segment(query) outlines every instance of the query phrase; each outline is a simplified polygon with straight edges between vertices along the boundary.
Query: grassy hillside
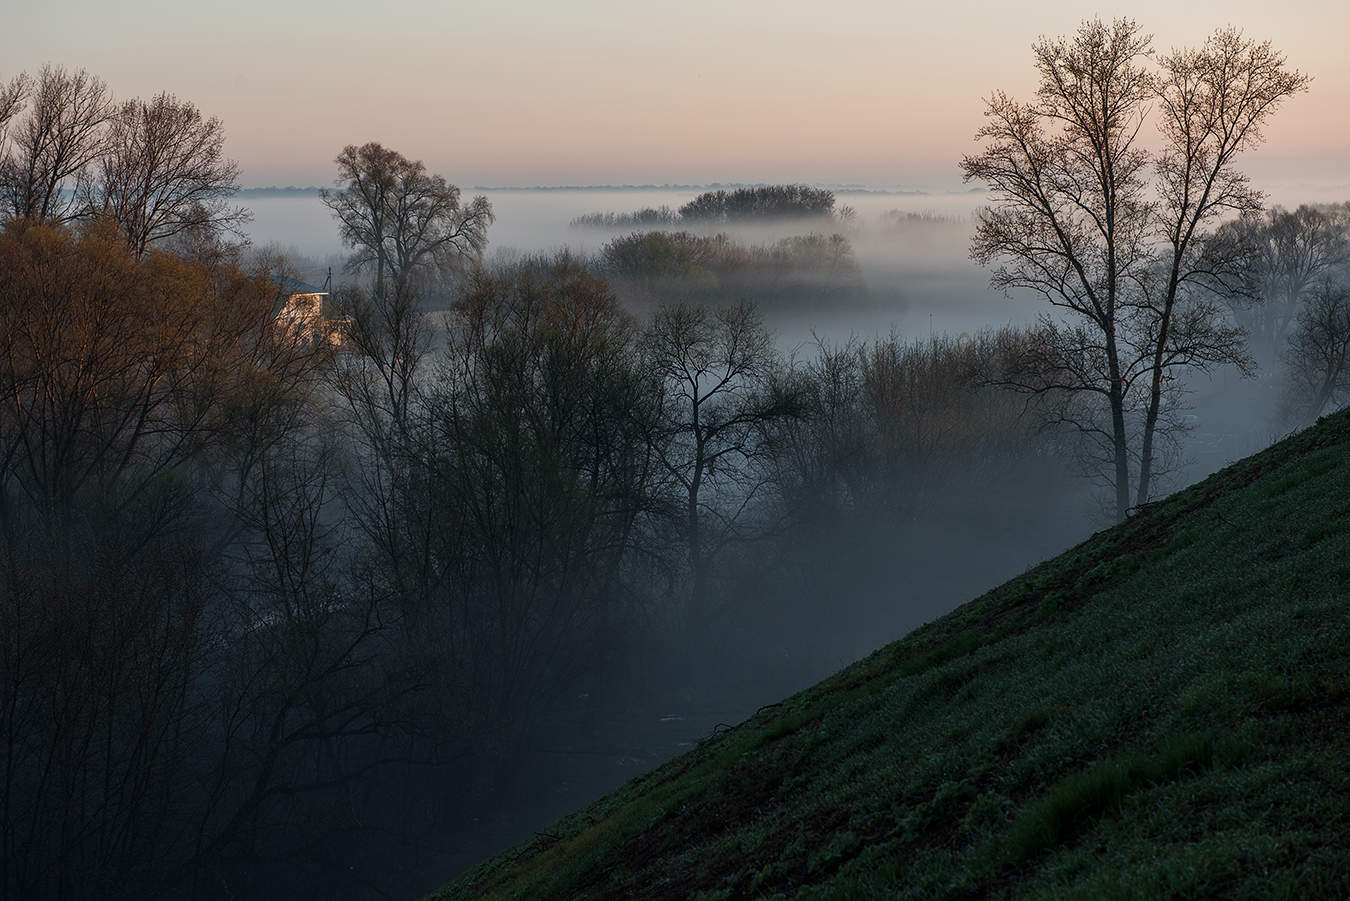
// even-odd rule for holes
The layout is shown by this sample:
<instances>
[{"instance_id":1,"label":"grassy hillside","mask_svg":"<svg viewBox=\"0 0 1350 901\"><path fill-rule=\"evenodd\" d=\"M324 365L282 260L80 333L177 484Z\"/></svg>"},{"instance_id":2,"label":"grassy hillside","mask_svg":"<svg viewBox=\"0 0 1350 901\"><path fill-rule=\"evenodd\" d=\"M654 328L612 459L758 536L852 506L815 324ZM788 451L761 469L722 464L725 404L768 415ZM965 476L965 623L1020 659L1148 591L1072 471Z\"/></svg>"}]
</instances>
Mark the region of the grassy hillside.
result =
<instances>
[{"instance_id":1,"label":"grassy hillside","mask_svg":"<svg viewBox=\"0 0 1350 901\"><path fill-rule=\"evenodd\" d=\"M740 725L561 822L537 839L480 867L433 897L547 898L974 897L1350 897L1350 415L1341 413L1146 510Z\"/></svg>"}]
</instances>

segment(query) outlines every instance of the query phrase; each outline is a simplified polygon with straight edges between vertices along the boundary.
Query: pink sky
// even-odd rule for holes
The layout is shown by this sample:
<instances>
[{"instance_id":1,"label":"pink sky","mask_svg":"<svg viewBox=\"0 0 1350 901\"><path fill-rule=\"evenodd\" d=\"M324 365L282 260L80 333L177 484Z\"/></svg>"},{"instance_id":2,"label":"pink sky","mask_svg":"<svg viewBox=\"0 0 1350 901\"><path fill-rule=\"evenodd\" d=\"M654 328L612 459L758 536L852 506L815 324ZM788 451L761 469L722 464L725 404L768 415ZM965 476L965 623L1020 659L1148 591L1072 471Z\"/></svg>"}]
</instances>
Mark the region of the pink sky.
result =
<instances>
[{"instance_id":1,"label":"pink sky","mask_svg":"<svg viewBox=\"0 0 1350 901\"><path fill-rule=\"evenodd\" d=\"M1258 178L1350 187L1350 74L1345 41L1350 29L1350 4L1336 2L1183 4L1150 0L1119 10L1066 2L909 4L878 0L661 3L519 0L479 4L420 2L238 2L226 5L140 0L22 5L5 13L8 26L0 36L1 78L49 62L89 68L124 96L169 89L223 120L247 185L328 183L332 157L343 144L379 139L464 185L588 184L790 180L946 187L958 185L956 163L981 122L982 98L997 87L1025 97L1033 86L1029 46L1038 35L1070 33L1084 15L1133 15L1161 48L1201 42L1216 25L1233 24L1275 43L1297 67L1315 76L1312 90L1283 109L1247 168Z\"/></svg>"}]
</instances>

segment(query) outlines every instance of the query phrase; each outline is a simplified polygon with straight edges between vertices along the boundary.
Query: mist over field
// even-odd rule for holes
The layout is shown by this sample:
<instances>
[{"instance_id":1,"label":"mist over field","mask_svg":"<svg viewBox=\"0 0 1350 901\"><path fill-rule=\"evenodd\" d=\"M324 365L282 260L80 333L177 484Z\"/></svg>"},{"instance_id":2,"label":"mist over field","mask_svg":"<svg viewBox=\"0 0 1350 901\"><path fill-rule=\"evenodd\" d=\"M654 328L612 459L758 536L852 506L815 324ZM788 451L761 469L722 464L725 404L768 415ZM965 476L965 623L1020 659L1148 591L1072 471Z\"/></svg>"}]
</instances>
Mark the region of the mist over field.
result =
<instances>
[{"instance_id":1,"label":"mist over field","mask_svg":"<svg viewBox=\"0 0 1350 901\"><path fill-rule=\"evenodd\" d=\"M862 271L865 289L833 309L783 312L768 306L763 310L781 345L791 348L811 338L812 332L834 338L885 336L894 330L911 339L931 332L959 334L1011 322L1026 324L1043 309L1035 298L1008 297L990 288L988 270L969 259L968 248L975 217L989 199L979 188L961 191L900 190L877 187L862 192L834 189L838 205L856 208L858 220L845 230ZM490 231L488 256L555 252L564 248L583 256L598 252L606 242L633 229L582 229L568 226L575 218L597 212L623 213L646 208L678 208L704 189L550 188L481 189L465 187L464 194L484 194L498 216ZM313 190L294 196L275 196L256 189L240 198L253 217L244 230L255 247L274 247L292 256L310 281L320 285L329 266L340 280L345 253L331 214ZM1350 194L1350 181L1286 179L1260 184L1271 204L1294 208L1301 204L1333 202ZM721 229L751 243L825 227L809 224Z\"/></svg>"},{"instance_id":2,"label":"mist over field","mask_svg":"<svg viewBox=\"0 0 1350 901\"><path fill-rule=\"evenodd\" d=\"M860 283L830 296L813 309L760 301L759 308L779 348L786 354L808 354L819 337L835 342L896 336L911 341L944 334L955 338L1006 325L1031 325L1044 311L1043 301L1025 293L1006 294L990 287L989 270L969 258L970 237L980 210L989 205L988 193L979 189L952 191L877 187L864 190L832 189L839 205L856 209L856 219L845 226L806 222L702 228L708 234L723 232L746 244L765 244L792 234L839 231L847 237L860 271ZM571 224L580 216L662 208L676 209L705 189L527 188L503 190L465 188L465 193L486 195L498 217L491 229L486 259L513 259L523 255L568 251L584 258L598 254L608 241L649 227L582 228ZM1248 381L1228 370L1196 378L1190 387L1197 431L1183 458L1184 483L1203 477L1223 464L1263 446L1286 432L1286 423L1276 422L1282 387L1274 360ZM254 217L244 229L254 245L285 252L309 282L320 286L331 270L338 283L346 278L342 264L346 257L329 211L312 189L296 196L276 196L254 190L242 198ZM1293 209L1304 204L1332 203L1350 194L1350 182L1285 176L1258 182L1270 205Z\"/></svg>"},{"instance_id":3,"label":"mist over field","mask_svg":"<svg viewBox=\"0 0 1350 901\"><path fill-rule=\"evenodd\" d=\"M1013 301L989 289L987 272L971 262L966 251L971 225L985 198L981 192L941 193L894 193L883 189L864 193L836 192L839 204L855 207L858 220L845 231L862 272L862 290L829 300L830 306L809 311L776 309L773 304L760 304L778 343L788 352L820 336L836 339L884 337L895 331L907 338L926 337L932 332L957 335L1011 322L1028 323L1039 309L1035 302ZM665 206L676 208L696 196L698 190L558 189L523 189L504 191L466 189L466 193L484 193L498 216L491 230L488 257L569 250L583 256L596 253L610 240L627 232L623 229L569 229L572 219L594 212L620 212ZM297 197L248 196L243 200L255 216L246 231L256 246L272 245L291 253L313 283L321 284L330 265L341 279L342 248L333 227L332 215L314 194ZM716 229L748 243L767 243L790 234L822 230L817 224Z\"/></svg>"}]
</instances>

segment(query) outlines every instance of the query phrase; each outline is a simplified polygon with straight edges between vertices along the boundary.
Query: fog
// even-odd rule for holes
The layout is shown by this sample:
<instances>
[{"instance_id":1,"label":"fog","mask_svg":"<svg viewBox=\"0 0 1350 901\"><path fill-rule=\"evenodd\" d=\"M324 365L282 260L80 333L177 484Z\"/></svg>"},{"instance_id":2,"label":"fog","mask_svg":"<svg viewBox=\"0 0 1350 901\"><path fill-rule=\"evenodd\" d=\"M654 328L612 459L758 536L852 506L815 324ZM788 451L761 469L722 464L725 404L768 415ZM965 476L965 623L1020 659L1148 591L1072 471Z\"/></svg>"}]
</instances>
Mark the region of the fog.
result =
<instances>
[{"instance_id":1,"label":"fog","mask_svg":"<svg viewBox=\"0 0 1350 901\"><path fill-rule=\"evenodd\" d=\"M1092 483L1071 480L1051 499L1043 491L1064 461L1026 459L1022 476L1002 479L996 496L969 496L954 468L926 514L907 505L902 521L814 525L767 553L753 543L735 552L721 576L725 591L749 596L699 645L681 644L680 629L660 625L645 638L623 644L606 683L584 687L587 728L578 732L574 702L536 717L526 764L506 794L501 786L464 802L468 819L437 839L407 886L422 891L701 740L716 730L815 681L1086 536L1105 521ZM726 234L739 245L766 247L794 235L838 232L847 237L857 269L848 286L819 284L828 301L783 303L771 287L748 286L776 347L786 360L812 361L823 345L968 337L990 327L1031 323L1040 309L1033 298L1010 299L988 289L988 273L967 259L969 228L985 197L975 192L940 194L836 191L837 204L855 210L850 221L687 227L698 235ZM594 229L570 225L579 215L685 204L698 190L526 190L484 191L495 211L486 258L489 265L565 250L584 260L595 260L608 242L634 229ZM286 251L306 280L322 285L331 265L335 284L346 282L335 222L317 195L248 197L251 242ZM676 281L669 294L636 297L621 280L614 283L622 303L643 319L661 303L693 298Z\"/></svg>"},{"instance_id":2,"label":"fog","mask_svg":"<svg viewBox=\"0 0 1350 901\"><path fill-rule=\"evenodd\" d=\"M9 335L48 335L82 364L8 373L14 396L95 366L116 386L93 412L22 405L6 420L32 448L68 431L71 461L5 469L4 520L12 621L43 625L32 652L13 629L14 760L60 759L56 778L21 779L13 820L56 824L5 839L25 852L2 878L33 893L213 898L272 896L367 898L419 896L655 766L1125 517L1103 480L1108 462L1071 419L1101 412L1015 382L1054 345L1043 298L995 292L968 250L985 194L834 190L829 210L798 214L825 193L802 185L753 191L753 216L723 197L720 218L658 214L665 227L593 227L577 217L680 207L703 192L688 189L485 190L496 220L470 219L454 265L408 268L374 287L371 268L348 271L336 221L315 192L245 193L247 248L208 234L175 235L141 258L108 229L0 233L0 252L27 265L0 270ZM1286 335L1303 328L1316 291L1287 294L1249 378L1228 365L1170 380L1153 500L1248 454L1344 398L1339 382L1291 416ZM1310 209L1243 222L1245 241L1292 225L1345 237L1350 208ZM138 786L86 808L63 801L113 777ZM1259 332L1265 311L1244 299L1209 313ZM61 831L118 837L128 821L144 828L117 854ZM1315 308L1337 315L1350 296L1326 289ZM793 216L762 211L789 197ZM48 698L78 712L53 717Z\"/></svg>"},{"instance_id":3,"label":"fog","mask_svg":"<svg viewBox=\"0 0 1350 901\"><path fill-rule=\"evenodd\" d=\"M925 507L907 507L901 519L857 521L820 520L801 535L778 539L778 554L765 556L752 544L736 552L722 575L725 590L743 597L738 608L698 645L680 644L678 627L658 626L647 637L620 645L604 683L579 686L573 702L535 715L524 765L506 789L475 782L464 802L465 820L431 841L406 886L421 892L698 742L702 738L892 640L1110 524L1100 485L1064 445L1010 461L1007 471L993 478L962 473L960 465L942 470ZM989 272L969 260L968 245L976 214L987 201L984 193L919 193L838 190L837 203L855 210L850 221L671 227L704 235L725 234L740 245L763 248L801 233L843 234L850 244L858 278L845 288L822 281L820 303L783 302L770 285L751 293L783 358L809 363L825 348L857 343L967 340L1001 326L1030 326L1046 307L1036 296L1006 296L989 288ZM610 241L639 229L573 226L577 216L681 206L699 192L661 189L484 190L495 211L486 258L491 266L563 250L593 264ZM1189 381L1190 427L1166 484L1169 489L1183 486L1268 443L1286 428L1275 421L1279 380L1267 372L1252 380L1222 369ZM314 196L249 198L252 242L287 249L310 281L321 283L331 265L340 284L342 251L330 211ZM663 302L707 298L680 282L643 292L617 278L612 284L628 310L645 320ZM575 718L585 708L585 729Z\"/></svg>"},{"instance_id":4,"label":"fog","mask_svg":"<svg viewBox=\"0 0 1350 901\"><path fill-rule=\"evenodd\" d=\"M758 306L780 349L787 354L809 354L816 341L871 340L895 335L912 340L937 335L966 336L1004 325L1028 325L1048 310L1041 297L1006 295L989 288L990 271L969 259L969 239L976 216L989 202L984 191L860 190L835 189L838 207L853 207L857 216L849 225L807 223L691 228L705 234L723 232L746 244L763 244L804 232L840 232L848 238L860 270L863 290L831 298L828 308L804 309L763 301ZM701 192L703 188L526 188L503 190L465 188L463 196L485 195L497 216L489 231L488 260L568 250L584 258L596 255L608 241L635 230L573 227L574 218L594 213L624 213L647 208L678 208ZM1190 483L1286 434L1290 424L1277 421L1282 382L1276 361L1267 360L1252 379L1243 379L1230 369L1192 376L1188 384L1195 434L1189 437L1178 475L1180 485ZM292 197L252 193L243 198L253 217L244 232L254 245L275 247L289 254L308 281L321 286L330 270L341 283L346 252L341 246L334 217L314 191ZM1350 186L1294 177L1260 182L1270 204L1287 207L1336 201Z\"/></svg>"},{"instance_id":5,"label":"fog","mask_svg":"<svg viewBox=\"0 0 1350 901\"><path fill-rule=\"evenodd\" d=\"M887 336L893 329L908 336L926 336L932 332L970 333L994 324L1031 322L1040 308L1034 299L1010 299L988 289L988 272L969 260L967 250L971 221L987 200L983 192L861 191L837 190L837 204L857 210L856 222L842 230L851 241L869 293L825 315L763 309L781 344L792 347L819 335L835 338ZM462 189L465 196L484 194L492 204L496 219L489 232L489 256L549 252L565 248L584 256L597 253L606 242L625 231L568 227L575 218L594 212L621 212L665 206L675 209L695 197L702 189L526 189ZM320 284L327 265L339 272L344 253L333 216L315 193L298 196L249 195L242 199L254 216L245 233L256 246L276 246L309 263L306 276ZM765 243L804 231L833 230L815 224L705 229L726 232L747 243ZM887 214L922 216L921 221L887 224Z\"/></svg>"}]
</instances>

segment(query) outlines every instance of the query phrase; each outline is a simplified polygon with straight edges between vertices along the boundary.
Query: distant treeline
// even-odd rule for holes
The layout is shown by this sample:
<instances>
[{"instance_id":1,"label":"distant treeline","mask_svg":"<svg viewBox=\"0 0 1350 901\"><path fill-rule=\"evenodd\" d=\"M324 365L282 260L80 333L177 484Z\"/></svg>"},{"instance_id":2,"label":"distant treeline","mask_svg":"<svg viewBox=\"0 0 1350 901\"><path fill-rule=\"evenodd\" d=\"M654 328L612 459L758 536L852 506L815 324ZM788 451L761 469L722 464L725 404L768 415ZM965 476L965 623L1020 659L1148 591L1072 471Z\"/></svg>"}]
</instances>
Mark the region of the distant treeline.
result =
<instances>
[{"instance_id":1,"label":"distant treeline","mask_svg":"<svg viewBox=\"0 0 1350 901\"><path fill-rule=\"evenodd\" d=\"M850 219L854 212L846 206L836 211L834 194L831 190L803 185L769 185L733 189L706 191L680 207L677 212L664 205L658 208L647 208L626 214L596 213L579 216L570 223L573 227L624 228L651 226L730 224L796 219Z\"/></svg>"},{"instance_id":2,"label":"distant treeline","mask_svg":"<svg viewBox=\"0 0 1350 901\"><path fill-rule=\"evenodd\" d=\"M891 209L881 214L880 220L882 228L888 230L896 230L911 226L956 225L963 225L972 222L972 216L949 213L941 213L933 210L917 211L905 211L897 209Z\"/></svg>"},{"instance_id":3,"label":"distant treeline","mask_svg":"<svg viewBox=\"0 0 1350 901\"><path fill-rule=\"evenodd\" d=\"M668 206L664 205L655 208L649 207L629 213L592 213L576 217L569 223L573 227L581 227L603 229L621 229L674 226L678 221L680 215Z\"/></svg>"},{"instance_id":4,"label":"distant treeline","mask_svg":"<svg viewBox=\"0 0 1350 901\"><path fill-rule=\"evenodd\" d=\"M815 233L791 236L766 245L746 245L723 233L708 235L657 230L616 237L602 247L595 265L628 301L669 302L694 298L717 306L743 300L755 300L780 308L806 303L835 305L865 295L865 286L850 243L843 235Z\"/></svg>"},{"instance_id":5,"label":"distant treeline","mask_svg":"<svg viewBox=\"0 0 1350 901\"><path fill-rule=\"evenodd\" d=\"M628 277L676 276L693 277L707 273L727 274L786 269L834 271L855 268L851 244L841 235L812 234L785 238L768 245L748 245L736 242L723 232L708 237L687 232L652 231L615 238L604 246L601 252L603 267L611 276Z\"/></svg>"}]
</instances>

